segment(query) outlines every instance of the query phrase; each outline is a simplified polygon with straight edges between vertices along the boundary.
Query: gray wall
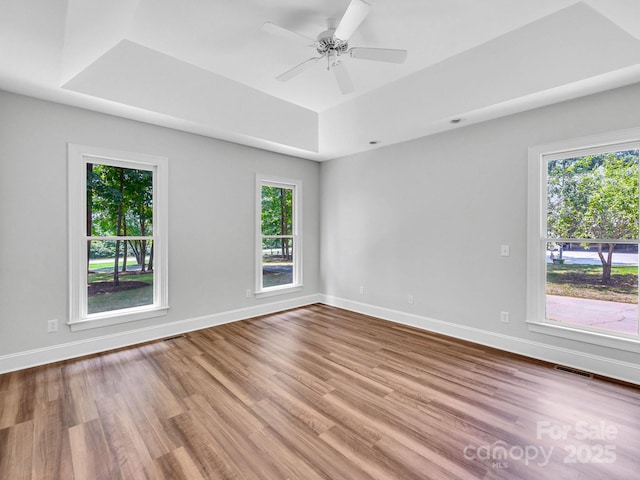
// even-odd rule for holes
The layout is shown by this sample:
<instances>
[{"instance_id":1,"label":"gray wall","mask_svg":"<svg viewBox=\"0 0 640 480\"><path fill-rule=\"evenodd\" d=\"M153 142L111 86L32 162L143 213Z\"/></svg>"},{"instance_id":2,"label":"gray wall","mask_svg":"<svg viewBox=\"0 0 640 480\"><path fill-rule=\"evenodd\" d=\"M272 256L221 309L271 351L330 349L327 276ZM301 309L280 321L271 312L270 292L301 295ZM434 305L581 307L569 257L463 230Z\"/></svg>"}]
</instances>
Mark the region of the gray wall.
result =
<instances>
[{"instance_id":1,"label":"gray wall","mask_svg":"<svg viewBox=\"0 0 640 480\"><path fill-rule=\"evenodd\" d=\"M0 356L144 328L160 323L172 322L319 293L319 164L221 141L21 96L0 92ZM64 323L68 319L67 142L163 156L169 158L169 313L166 317L80 332L71 333ZM254 289L255 172L303 180L304 289L301 293L260 300L245 298L246 289ZM46 334L46 320L60 319L61 327L57 333Z\"/></svg>"},{"instance_id":2,"label":"gray wall","mask_svg":"<svg viewBox=\"0 0 640 480\"><path fill-rule=\"evenodd\" d=\"M640 122L640 84L479 124L453 129L448 132L321 164L322 206L321 275L323 292L361 310L363 305L381 307L374 314L385 310L408 314L431 319L465 327L469 333L489 332L514 338L606 357L639 365L638 354L573 342L530 332L525 324L526 296L527 162L528 146L638 126ZM500 257L501 244L511 245L511 257ZM500 311L510 311L511 323L503 324L500 320ZM414 304L409 304L408 295L414 295ZM364 296L359 293L359 286L364 286Z\"/></svg>"},{"instance_id":3,"label":"gray wall","mask_svg":"<svg viewBox=\"0 0 640 480\"><path fill-rule=\"evenodd\" d=\"M638 366L637 354L534 334L525 326L527 161L527 148L531 145L639 126L640 84L480 124L456 128L444 133L321 164L0 91L0 359L24 352L60 348L49 356L18 359L13 366L74 352L73 345L88 341L96 349L127 342L103 338L126 336L132 331L228 312L249 312L276 299L245 299L245 290L254 288L254 193L256 172L304 180L304 290L283 297L283 302L317 298L352 307L369 306L393 319L400 314L431 319L503 340L507 350L514 340L528 346L533 357L540 345L572 355L583 352L582 362L594 356ZM71 334L64 324L58 333L46 334L46 320L58 317L64 323L68 314L67 162L66 142L165 156L169 158L170 313L165 317ZM500 244L511 245L511 257L500 257ZM499 311L510 311L511 324L500 323Z\"/></svg>"}]
</instances>

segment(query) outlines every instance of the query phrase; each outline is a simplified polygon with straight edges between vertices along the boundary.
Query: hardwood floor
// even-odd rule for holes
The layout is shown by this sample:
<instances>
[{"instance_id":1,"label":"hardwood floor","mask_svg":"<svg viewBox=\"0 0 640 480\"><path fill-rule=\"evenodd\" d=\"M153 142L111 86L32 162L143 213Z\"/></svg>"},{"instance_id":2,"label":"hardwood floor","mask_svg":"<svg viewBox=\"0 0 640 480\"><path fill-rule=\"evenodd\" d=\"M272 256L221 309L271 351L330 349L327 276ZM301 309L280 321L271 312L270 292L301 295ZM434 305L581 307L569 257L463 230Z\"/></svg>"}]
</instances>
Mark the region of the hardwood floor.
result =
<instances>
[{"instance_id":1,"label":"hardwood floor","mask_svg":"<svg viewBox=\"0 0 640 480\"><path fill-rule=\"evenodd\" d=\"M419 330L322 305L312 306L195 332L181 337L85 358L0 375L0 479L234 479L303 480L326 479L632 479L640 472L640 388L599 379L590 379L555 370L549 365Z\"/></svg>"}]
</instances>

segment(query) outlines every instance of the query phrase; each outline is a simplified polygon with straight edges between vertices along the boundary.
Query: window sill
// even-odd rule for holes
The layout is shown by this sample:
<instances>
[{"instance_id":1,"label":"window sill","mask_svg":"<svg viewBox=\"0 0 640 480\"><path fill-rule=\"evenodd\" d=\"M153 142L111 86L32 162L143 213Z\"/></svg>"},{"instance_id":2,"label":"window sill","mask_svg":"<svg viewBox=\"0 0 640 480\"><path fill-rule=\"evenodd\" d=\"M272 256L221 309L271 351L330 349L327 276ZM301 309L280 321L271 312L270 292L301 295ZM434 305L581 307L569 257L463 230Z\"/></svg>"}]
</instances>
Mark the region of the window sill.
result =
<instances>
[{"instance_id":1,"label":"window sill","mask_svg":"<svg viewBox=\"0 0 640 480\"><path fill-rule=\"evenodd\" d=\"M126 313L121 312L116 314L96 314L83 320L69 321L68 324L72 332L104 327L141 320L151 318L163 316L167 315L169 307L145 307L128 309Z\"/></svg>"},{"instance_id":2,"label":"window sill","mask_svg":"<svg viewBox=\"0 0 640 480\"><path fill-rule=\"evenodd\" d=\"M281 295L298 292L302 291L303 284L299 284L297 285L289 285L278 287L274 287L267 289L255 292L255 298L259 299L262 298L266 298L274 296Z\"/></svg>"},{"instance_id":3,"label":"window sill","mask_svg":"<svg viewBox=\"0 0 640 480\"><path fill-rule=\"evenodd\" d=\"M636 353L640 353L640 338L625 337L612 335L608 333L599 331L577 329L565 325L548 322L538 322L528 321L528 329L533 332L554 336L584 343L587 343Z\"/></svg>"}]
</instances>

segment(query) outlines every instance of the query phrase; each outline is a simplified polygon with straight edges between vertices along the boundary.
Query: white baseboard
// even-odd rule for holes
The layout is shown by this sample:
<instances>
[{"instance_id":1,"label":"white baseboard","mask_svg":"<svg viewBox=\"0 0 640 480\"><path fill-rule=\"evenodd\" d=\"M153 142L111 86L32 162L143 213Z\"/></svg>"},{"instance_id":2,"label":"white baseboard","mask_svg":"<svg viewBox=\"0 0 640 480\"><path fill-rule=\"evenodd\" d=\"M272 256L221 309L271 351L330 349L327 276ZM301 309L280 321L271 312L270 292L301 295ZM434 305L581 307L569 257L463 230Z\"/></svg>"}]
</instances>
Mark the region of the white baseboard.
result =
<instances>
[{"instance_id":1,"label":"white baseboard","mask_svg":"<svg viewBox=\"0 0 640 480\"><path fill-rule=\"evenodd\" d=\"M368 304L358 302L331 296L323 295L322 303L371 316L465 340L475 343L555 364L563 365L611 378L635 384L640 384L640 364L634 364L570 349L555 346L448 322Z\"/></svg>"},{"instance_id":2,"label":"white baseboard","mask_svg":"<svg viewBox=\"0 0 640 480\"><path fill-rule=\"evenodd\" d=\"M320 302L323 296L316 294L288 300L266 303L250 307L228 311L184 320L161 324L92 338L0 356L0 373L4 373L97 353L177 335L192 331L272 313Z\"/></svg>"},{"instance_id":3,"label":"white baseboard","mask_svg":"<svg viewBox=\"0 0 640 480\"><path fill-rule=\"evenodd\" d=\"M640 384L640 365L528 340L386 308L326 295L316 294L282 301L274 302L158 325L72 342L0 356L0 373L4 373L111 350L181 334L183 333L317 303L321 303L434 332L556 364L565 365L581 370L635 384Z\"/></svg>"}]
</instances>

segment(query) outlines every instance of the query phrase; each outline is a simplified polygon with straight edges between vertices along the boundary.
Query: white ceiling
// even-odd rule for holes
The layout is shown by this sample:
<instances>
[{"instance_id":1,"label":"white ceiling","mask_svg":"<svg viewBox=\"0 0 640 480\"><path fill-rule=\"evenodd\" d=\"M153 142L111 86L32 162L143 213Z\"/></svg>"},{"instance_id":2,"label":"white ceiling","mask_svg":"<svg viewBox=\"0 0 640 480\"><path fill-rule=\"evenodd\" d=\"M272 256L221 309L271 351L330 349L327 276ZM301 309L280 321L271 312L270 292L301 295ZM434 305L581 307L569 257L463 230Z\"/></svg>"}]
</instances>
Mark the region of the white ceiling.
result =
<instances>
[{"instance_id":1,"label":"white ceiling","mask_svg":"<svg viewBox=\"0 0 640 480\"><path fill-rule=\"evenodd\" d=\"M261 26L268 21L313 37L325 29L329 18L340 20L350 0L109 0L0 0L0 88L12 91L310 159L325 160L456 128L449 120L460 117L467 124L640 81L640 0L378 0L348 44L358 46L408 49L408 60L401 65L346 58L346 63L357 91L343 96L322 61L285 84L274 77L317 53L311 45L264 32Z\"/></svg>"}]
</instances>

